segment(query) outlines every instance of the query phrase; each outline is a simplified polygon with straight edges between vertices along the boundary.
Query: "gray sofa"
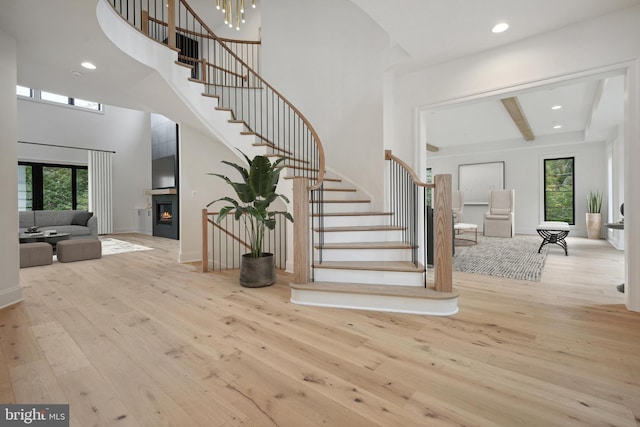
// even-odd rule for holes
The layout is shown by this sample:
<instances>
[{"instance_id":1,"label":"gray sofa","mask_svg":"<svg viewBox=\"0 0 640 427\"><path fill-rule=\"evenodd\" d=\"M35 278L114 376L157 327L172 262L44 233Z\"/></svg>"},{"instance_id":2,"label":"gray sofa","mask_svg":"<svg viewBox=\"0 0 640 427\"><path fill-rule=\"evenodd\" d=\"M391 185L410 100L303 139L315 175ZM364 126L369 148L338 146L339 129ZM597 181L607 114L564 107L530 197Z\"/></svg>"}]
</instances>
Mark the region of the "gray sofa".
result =
<instances>
[{"instance_id":1,"label":"gray sofa","mask_svg":"<svg viewBox=\"0 0 640 427\"><path fill-rule=\"evenodd\" d=\"M23 233L30 227L35 226L41 231L54 230L58 233L70 233L70 239L98 239L97 224L97 218L91 212L75 210L54 211L48 210L38 210L34 211L19 211L19 232Z\"/></svg>"}]
</instances>

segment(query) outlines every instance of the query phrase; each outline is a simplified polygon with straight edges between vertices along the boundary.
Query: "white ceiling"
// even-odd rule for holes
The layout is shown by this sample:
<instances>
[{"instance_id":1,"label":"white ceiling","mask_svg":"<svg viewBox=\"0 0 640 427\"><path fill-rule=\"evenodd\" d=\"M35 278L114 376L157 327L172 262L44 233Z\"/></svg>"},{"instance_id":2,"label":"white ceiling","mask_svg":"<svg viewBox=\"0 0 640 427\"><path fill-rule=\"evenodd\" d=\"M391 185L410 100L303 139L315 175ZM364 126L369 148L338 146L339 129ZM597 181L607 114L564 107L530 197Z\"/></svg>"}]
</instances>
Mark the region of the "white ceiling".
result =
<instances>
[{"instance_id":1,"label":"white ceiling","mask_svg":"<svg viewBox=\"0 0 640 427\"><path fill-rule=\"evenodd\" d=\"M0 30L16 39L18 54L18 83L32 87L40 88L84 99L151 111L156 100L146 101L138 95L156 84L153 72L124 55L105 38L98 25L95 12L97 0L22 0L3 2L0 17ZM639 0L416 0L350 0L377 22L408 55L408 63L422 65L440 62L516 41L629 6L640 4ZM519 95L520 102L536 135L543 136L555 131L548 129L553 120L563 124L562 132L577 130L594 139L603 128L622 119L620 91L623 83L618 79L605 85L595 82L580 83L563 88ZM427 114L430 144L444 146L518 138L517 130L499 101L495 99ZM489 29L496 23L503 20L510 23L511 28L503 34L492 34ZM100 67L91 73L80 69L78 63L89 59ZM560 112L552 112L547 108L552 103L561 103L566 106ZM590 115L596 100L601 104L595 115ZM71 72L79 70L84 74L75 78Z\"/></svg>"}]
</instances>

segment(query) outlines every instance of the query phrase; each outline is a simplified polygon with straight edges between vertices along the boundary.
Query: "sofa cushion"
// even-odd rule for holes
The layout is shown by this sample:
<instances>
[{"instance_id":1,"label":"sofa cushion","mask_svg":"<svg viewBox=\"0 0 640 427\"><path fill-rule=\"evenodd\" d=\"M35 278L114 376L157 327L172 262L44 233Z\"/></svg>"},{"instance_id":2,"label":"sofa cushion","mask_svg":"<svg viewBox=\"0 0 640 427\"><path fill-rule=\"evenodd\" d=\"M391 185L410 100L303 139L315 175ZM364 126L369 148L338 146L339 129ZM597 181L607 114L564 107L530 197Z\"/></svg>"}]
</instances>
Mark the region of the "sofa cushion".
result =
<instances>
[{"instance_id":1,"label":"sofa cushion","mask_svg":"<svg viewBox=\"0 0 640 427\"><path fill-rule=\"evenodd\" d=\"M73 218L71 222L71 225L87 226L87 221L93 216L93 212L81 211L77 211Z\"/></svg>"},{"instance_id":2,"label":"sofa cushion","mask_svg":"<svg viewBox=\"0 0 640 427\"><path fill-rule=\"evenodd\" d=\"M91 230L89 227L74 225L55 225L53 226L48 226L39 228L40 231L46 231L55 230L59 234L64 233L68 233L72 236L82 236L91 234Z\"/></svg>"},{"instance_id":3,"label":"sofa cushion","mask_svg":"<svg viewBox=\"0 0 640 427\"><path fill-rule=\"evenodd\" d=\"M19 214L19 228L21 229L25 229L29 227L31 227L35 225L35 220L34 211L20 211Z\"/></svg>"},{"instance_id":4,"label":"sofa cushion","mask_svg":"<svg viewBox=\"0 0 640 427\"><path fill-rule=\"evenodd\" d=\"M71 225L73 219L77 211L69 210L62 210L58 211L50 210L41 211L37 210L38 211L34 211L35 217L35 225L39 227L53 226L64 225Z\"/></svg>"}]
</instances>

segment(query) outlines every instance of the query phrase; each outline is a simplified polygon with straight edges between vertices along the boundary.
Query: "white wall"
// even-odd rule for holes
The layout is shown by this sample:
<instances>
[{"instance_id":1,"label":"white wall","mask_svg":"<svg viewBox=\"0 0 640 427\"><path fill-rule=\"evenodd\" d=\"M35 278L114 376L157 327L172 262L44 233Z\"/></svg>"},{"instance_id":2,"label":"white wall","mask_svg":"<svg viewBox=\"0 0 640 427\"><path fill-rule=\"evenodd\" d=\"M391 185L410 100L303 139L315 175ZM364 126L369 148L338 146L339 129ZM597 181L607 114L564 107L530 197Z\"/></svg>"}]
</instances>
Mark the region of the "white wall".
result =
<instances>
[{"instance_id":1,"label":"white wall","mask_svg":"<svg viewBox=\"0 0 640 427\"><path fill-rule=\"evenodd\" d=\"M74 108L19 98L18 103L18 141L24 141L105 150L115 151L113 158L113 219L113 229L115 233L135 231L135 208L146 208L144 190L151 188L151 142L149 113L106 105L104 113L90 112ZM65 149L24 144L18 144L18 160L23 161L31 161L87 165L88 153L84 150Z\"/></svg>"},{"instance_id":2,"label":"white wall","mask_svg":"<svg viewBox=\"0 0 640 427\"><path fill-rule=\"evenodd\" d=\"M0 270L2 274L0 281L0 308L10 305L22 300L22 290L19 283L19 256L17 232L18 227L17 184L16 145L17 127L17 108L15 94L15 86L17 82L16 47L15 41L0 31L0 129L3 129L0 133L0 173L0 197L3 201L0 205L0 233L1 237L0 242Z\"/></svg>"},{"instance_id":3,"label":"white wall","mask_svg":"<svg viewBox=\"0 0 640 427\"><path fill-rule=\"evenodd\" d=\"M415 155L421 145L417 139L417 111L453 102L460 102L578 77L591 75L597 72L621 72L626 75L625 86L625 206L630 213L640 211L640 194L635 189L640 181L640 168L636 167L640 159L640 109L638 105L640 96L639 70L640 66L640 5L592 20L586 21L516 43L433 66L416 72L398 76L394 82L393 117L395 124L393 137L385 141L385 146L406 159L415 156L417 169L422 169L426 163L425 156L421 158ZM640 311L640 265L634 261L640 258L640 227L636 219L625 223L625 260L627 290L624 301L630 310Z\"/></svg>"},{"instance_id":4,"label":"white wall","mask_svg":"<svg viewBox=\"0 0 640 427\"><path fill-rule=\"evenodd\" d=\"M316 130L325 148L327 168L338 172L373 196L375 204L381 204L383 183L384 153L382 141L383 125L382 99L384 71L393 55L387 35L360 9L348 0L313 1L309 0L270 0L262 3L263 76L306 116Z\"/></svg>"},{"instance_id":5,"label":"white wall","mask_svg":"<svg viewBox=\"0 0 640 427\"><path fill-rule=\"evenodd\" d=\"M180 125L179 157L180 183L180 245L179 262L197 261L201 259L201 244L202 240L201 211L210 202L223 196L232 194L232 190L219 178L207 174L212 173L229 174L233 179L234 170L220 162L223 160L240 163L238 156L221 143L212 138L187 125Z\"/></svg>"},{"instance_id":6,"label":"white wall","mask_svg":"<svg viewBox=\"0 0 640 427\"><path fill-rule=\"evenodd\" d=\"M606 193L607 185L605 142L593 143L585 143L578 139L569 139L563 143L550 143L546 145L539 140L533 147L530 143L526 147L493 149L478 148L465 150L464 154L448 155L439 155L435 153L427 153L427 166L432 168L433 174L452 174L452 188L458 189L458 165L464 164L505 161L505 188L515 190L515 226L517 234L536 234L536 226L543 221L543 159L575 156L575 226L572 226L571 236L586 237L585 213L586 209L586 195L589 190L600 190ZM480 231L483 226L483 215L488 205L465 205L463 213L464 222L478 224ZM606 218L606 206L603 205L603 217Z\"/></svg>"},{"instance_id":7,"label":"white wall","mask_svg":"<svg viewBox=\"0 0 640 427\"><path fill-rule=\"evenodd\" d=\"M620 206L624 201L624 126L619 126L615 131L611 138L607 143L607 155L611 170L610 183L609 182L610 191L608 203L609 213L605 220L608 222L617 222L624 218L620 213ZM607 229L607 237L610 243L619 250L624 250L624 230Z\"/></svg>"}]
</instances>

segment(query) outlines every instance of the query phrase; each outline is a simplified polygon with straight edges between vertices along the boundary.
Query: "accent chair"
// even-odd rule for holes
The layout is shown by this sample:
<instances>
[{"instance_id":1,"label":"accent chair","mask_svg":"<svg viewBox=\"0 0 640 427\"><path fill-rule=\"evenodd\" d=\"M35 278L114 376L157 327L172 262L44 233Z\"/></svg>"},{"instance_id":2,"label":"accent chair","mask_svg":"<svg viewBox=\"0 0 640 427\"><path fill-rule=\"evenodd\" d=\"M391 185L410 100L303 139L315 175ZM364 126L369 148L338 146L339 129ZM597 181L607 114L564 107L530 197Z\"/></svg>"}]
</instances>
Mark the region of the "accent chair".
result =
<instances>
[{"instance_id":1,"label":"accent chair","mask_svg":"<svg viewBox=\"0 0 640 427\"><path fill-rule=\"evenodd\" d=\"M453 221L455 223L463 223L464 192L462 191L453 191L452 194L452 202L451 200L452 205Z\"/></svg>"},{"instance_id":2,"label":"accent chair","mask_svg":"<svg viewBox=\"0 0 640 427\"><path fill-rule=\"evenodd\" d=\"M484 215L484 220L483 235L491 237L513 237L515 233L514 211L515 207L514 199L515 195L515 190L493 190L489 192L488 205L489 209Z\"/></svg>"}]
</instances>

